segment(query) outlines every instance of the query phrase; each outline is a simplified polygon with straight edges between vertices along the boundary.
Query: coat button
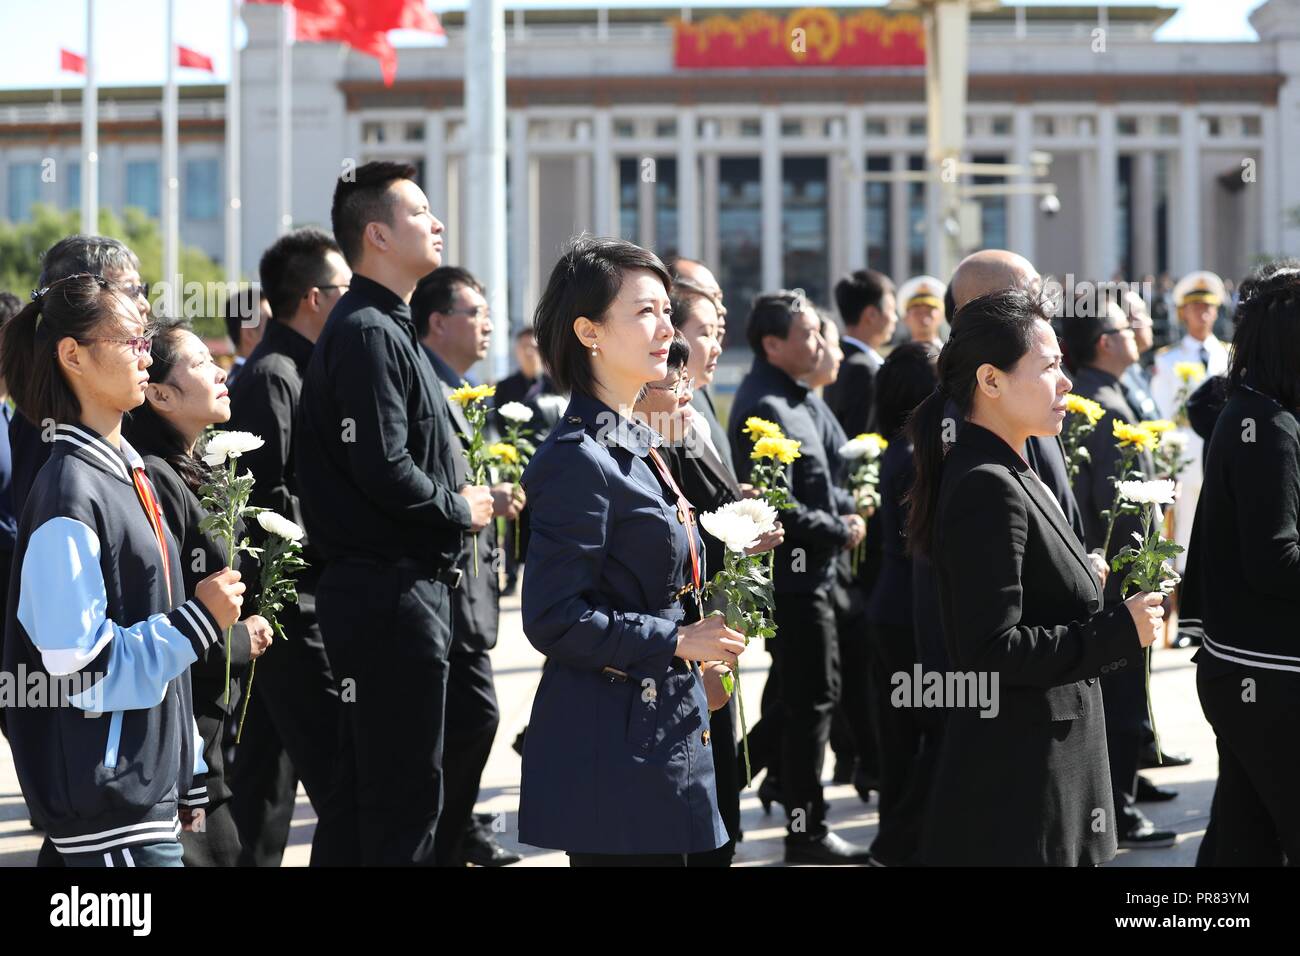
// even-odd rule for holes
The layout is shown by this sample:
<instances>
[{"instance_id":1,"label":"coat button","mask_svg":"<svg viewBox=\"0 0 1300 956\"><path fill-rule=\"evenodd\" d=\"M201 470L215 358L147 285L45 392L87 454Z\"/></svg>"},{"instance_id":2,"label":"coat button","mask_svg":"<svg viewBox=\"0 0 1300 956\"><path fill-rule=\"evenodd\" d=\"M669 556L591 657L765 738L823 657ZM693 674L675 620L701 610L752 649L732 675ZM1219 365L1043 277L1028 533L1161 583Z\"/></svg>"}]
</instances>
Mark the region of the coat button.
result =
<instances>
[{"instance_id":1,"label":"coat button","mask_svg":"<svg viewBox=\"0 0 1300 956\"><path fill-rule=\"evenodd\" d=\"M568 424L582 424L582 418L575 416L570 416L565 419Z\"/></svg>"},{"instance_id":2,"label":"coat button","mask_svg":"<svg viewBox=\"0 0 1300 956\"><path fill-rule=\"evenodd\" d=\"M1126 658L1122 658L1119 662L1119 665L1122 667L1127 666L1127 662L1128 663Z\"/></svg>"},{"instance_id":3,"label":"coat button","mask_svg":"<svg viewBox=\"0 0 1300 956\"><path fill-rule=\"evenodd\" d=\"M709 745L710 737L710 733L708 730L704 730L701 737L702 745L707 747Z\"/></svg>"},{"instance_id":4,"label":"coat button","mask_svg":"<svg viewBox=\"0 0 1300 956\"><path fill-rule=\"evenodd\" d=\"M1091 678L1087 678L1086 683L1091 686L1092 685L1096 682L1096 678L1095 678L1089 677Z\"/></svg>"}]
</instances>

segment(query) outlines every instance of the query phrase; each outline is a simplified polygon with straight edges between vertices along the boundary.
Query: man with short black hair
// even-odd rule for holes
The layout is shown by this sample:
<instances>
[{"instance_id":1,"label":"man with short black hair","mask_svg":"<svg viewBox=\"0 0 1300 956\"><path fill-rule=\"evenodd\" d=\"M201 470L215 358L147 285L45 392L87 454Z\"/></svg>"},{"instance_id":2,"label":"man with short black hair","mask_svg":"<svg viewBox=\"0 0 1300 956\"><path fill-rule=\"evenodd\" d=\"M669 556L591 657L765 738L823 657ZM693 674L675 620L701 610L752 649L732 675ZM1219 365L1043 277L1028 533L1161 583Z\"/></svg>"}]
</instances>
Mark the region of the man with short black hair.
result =
<instances>
[{"instance_id":1,"label":"man with short black hair","mask_svg":"<svg viewBox=\"0 0 1300 956\"><path fill-rule=\"evenodd\" d=\"M421 348L408 303L420 279L441 264L443 226L433 215L411 165L373 161L358 168L336 184L331 215L334 235L353 271L350 288L335 307L307 366L295 436L299 492L308 529L325 562L317 592L318 613L343 712L338 797L354 805L358 821L355 859L312 859L378 865L434 865L434 834L441 811L443 734L451 631L451 589L460 585L459 561L467 533L478 533L492 518L492 496L487 486L456 485L456 445L446 399Z\"/></svg>"},{"instance_id":2,"label":"man with short black hair","mask_svg":"<svg viewBox=\"0 0 1300 956\"><path fill-rule=\"evenodd\" d=\"M897 322L894 284L888 276L873 270L863 269L841 278L834 289L837 308L844 326L844 333L841 338L844 360L837 379L825 388L823 397L850 438L874 428L874 378L884 360L878 350L887 345L893 336Z\"/></svg>"},{"instance_id":3,"label":"man with short black hair","mask_svg":"<svg viewBox=\"0 0 1300 956\"><path fill-rule=\"evenodd\" d=\"M341 824L329 802L338 742L339 700L315 613L315 595L321 561L310 537L303 541L308 567L297 577L298 604L285 608L280 621L288 639L261 660L256 692L248 702L245 730L230 771L231 811L240 834L242 865L279 866L288 838L300 778L318 815L316 841L326 858L340 851L326 850L331 841L348 839L338 834ZM256 479L249 503L275 511L302 526L293 436L306 368L332 308L348 289L352 273L333 239L320 229L304 228L283 235L264 252L258 268L262 292L273 313L259 342L230 391L232 416L228 428L250 432L263 438L263 446L244 455L241 463ZM260 530L254 521L249 533L261 544Z\"/></svg>"},{"instance_id":4,"label":"man with short black hair","mask_svg":"<svg viewBox=\"0 0 1300 956\"><path fill-rule=\"evenodd\" d=\"M227 373L227 386L232 386L264 334L272 313L265 290L258 291L246 286L227 297L224 307L224 324L233 348L233 363Z\"/></svg>"},{"instance_id":5,"label":"man with short black hair","mask_svg":"<svg viewBox=\"0 0 1300 956\"><path fill-rule=\"evenodd\" d=\"M775 556L775 619L779 636L768 645L781 683L780 760L781 799L789 821L784 854L787 862L843 864L868 862L866 849L848 843L827 828L820 778L840 679L835 615L832 600L836 556L860 543L866 528L849 494L834 484L835 467L823 442L821 429L809 403L809 388L798 381L816 372L825 348L818 313L793 292L783 291L757 297L745 330L754 356L753 365L737 391L730 418L729 435L739 479L750 480L754 442L745 430L748 417L757 417L777 424L786 437L800 442L799 457L787 468L790 508L779 513L786 537Z\"/></svg>"}]
</instances>

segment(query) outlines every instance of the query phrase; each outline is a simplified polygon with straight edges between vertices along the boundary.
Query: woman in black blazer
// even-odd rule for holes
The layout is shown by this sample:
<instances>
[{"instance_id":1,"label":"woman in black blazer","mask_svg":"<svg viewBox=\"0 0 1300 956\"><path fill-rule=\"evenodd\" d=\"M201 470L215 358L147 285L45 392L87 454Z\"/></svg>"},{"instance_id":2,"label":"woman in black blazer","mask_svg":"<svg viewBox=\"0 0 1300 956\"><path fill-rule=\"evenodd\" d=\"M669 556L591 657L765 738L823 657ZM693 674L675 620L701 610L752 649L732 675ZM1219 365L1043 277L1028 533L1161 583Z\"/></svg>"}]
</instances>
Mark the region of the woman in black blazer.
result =
<instances>
[{"instance_id":1,"label":"woman in black blazer","mask_svg":"<svg viewBox=\"0 0 1300 956\"><path fill-rule=\"evenodd\" d=\"M203 342L183 320L163 320L156 327L145 403L125 417L124 434L142 457L167 523L177 542L186 592L192 594L206 573L225 564L224 546L198 529L206 513L196 492L208 478L208 468L194 451L205 428L229 421L230 407L225 375ZM240 714L240 681L250 663L270 645L273 632L265 619L254 613L235 624L231 636L232 685L228 706L225 702L225 650L216 643L191 668L194 717L203 741L203 758L208 767L208 802L203 829L181 834L184 866L237 866L241 845L229 805L231 791L226 779L223 734L228 716ZM255 607L257 594L256 562L242 562L246 580L245 607Z\"/></svg>"},{"instance_id":2,"label":"woman in black blazer","mask_svg":"<svg viewBox=\"0 0 1300 956\"><path fill-rule=\"evenodd\" d=\"M1217 734L1219 773L1210 822L1197 865L1256 866L1300 865L1300 645L1295 626L1300 613L1300 379L1300 262L1273 263L1243 284L1228 380L1228 397L1209 441L1205 473L1188 558L1187 575L1200 601L1204 627L1203 645L1196 655L1198 693L1205 715Z\"/></svg>"},{"instance_id":3,"label":"woman in black blazer","mask_svg":"<svg viewBox=\"0 0 1300 956\"><path fill-rule=\"evenodd\" d=\"M1142 666L1142 649L1154 642L1162 625L1162 595L1142 593L1104 612L1098 578L1061 508L1022 456L1028 437L1058 435L1065 415L1064 397L1072 385L1061 370L1061 354L1043 303L1020 290L1007 290L976 298L963 307L939 359L939 388L920 405L910 424L917 478L910 493L909 537L913 548L929 554L937 575L945 642L954 672L973 676L989 694L986 701L962 703L946 694L948 720L922 839L922 862L941 865L1097 865L1114 857L1116 843L1099 674L1117 668ZM945 417L948 400L961 412L961 422Z\"/></svg>"}]
</instances>

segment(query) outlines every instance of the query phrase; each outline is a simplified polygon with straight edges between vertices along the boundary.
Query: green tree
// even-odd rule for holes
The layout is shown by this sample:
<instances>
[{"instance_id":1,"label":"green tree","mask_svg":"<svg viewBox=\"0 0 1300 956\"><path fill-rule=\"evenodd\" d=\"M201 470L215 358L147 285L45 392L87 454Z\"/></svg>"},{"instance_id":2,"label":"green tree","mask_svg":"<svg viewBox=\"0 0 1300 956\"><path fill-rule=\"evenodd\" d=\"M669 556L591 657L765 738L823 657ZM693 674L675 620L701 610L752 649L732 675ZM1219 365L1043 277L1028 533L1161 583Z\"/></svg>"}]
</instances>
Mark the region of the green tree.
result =
<instances>
[{"instance_id":1,"label":"green tree","mask_svg":"<svg viewBox=\"0 0 1300 956\"><path fill-rule=\"evenodd\" d=\"M44 204L33 206L31 221L11 224L0 219L0 289L15 292L25 303L39 276L41 255L55 242L80 230L80 216L77 210L62 211ZM157 283L162 277L162 238L158 223L137 208L127 208L121 217L106 209L100 212L100 234L121 240L139 257L143 281ZM179 263L184 283L200 283L206 288L224 282L224 270L201 250L182 245ZM225 334L220 308L220 297L204 296L205 307L186 312L200 335L217 337Z\"/></svg>"}]
</instances>

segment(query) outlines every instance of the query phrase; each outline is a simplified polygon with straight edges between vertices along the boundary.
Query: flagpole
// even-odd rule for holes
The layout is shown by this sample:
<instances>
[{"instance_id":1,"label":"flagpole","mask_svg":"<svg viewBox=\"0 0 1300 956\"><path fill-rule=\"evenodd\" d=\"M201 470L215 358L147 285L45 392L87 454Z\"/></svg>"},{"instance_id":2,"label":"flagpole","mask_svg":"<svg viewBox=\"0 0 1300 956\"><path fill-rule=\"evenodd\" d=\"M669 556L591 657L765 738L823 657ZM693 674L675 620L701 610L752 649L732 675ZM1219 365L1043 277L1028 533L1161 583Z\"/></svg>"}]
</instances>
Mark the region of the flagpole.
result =
<instances>
[{"instance_id":1,"label":"flagpole","mask_svg":"<svg viewBox=\"0 0 1300 956\"><path fill-rule=\"evenodd\" d=\"M241 75L237 37L237 29L240 17L240 0L230 0L229 67L226 102L225 145L227 204L225 219L225 259L227 282L234 283L240 281L241 237L241 175L240 136L241 110L240 89Z\"/></svg>"},{"instance_id":2,"label":"flagpole","mask_svg":"<svg viewBox=\"0 0 1300 956\"><path fill-rule=\"evenodd\" d=\"M98 234L98 178L97 119L98 111L94 40L94 0L86 0L86 34L85 79L82 107L82 132L80 204L81 208L81 233L88 235Z\"/></svg>"},{"instance_id":3,"label":"flagpole","mask_svg":"<svg viewBox=\"0 0 1300 956\"><path fill-rule=\"evenodd\" d=\"M169 293L166 304L166 313L169 317L178 315L181 298L179 284L178 179L177 166L178 136L178 111L176 77L177 48L175 42L175 0L166 0L166 65L163 112L163 278L168 284Z\"/></svg>"},{"instance_id":4,"label":"flagpole","mask_svg":"<svg viewBox=\"0 0 1300 956\"><path fill-rule=\"evenodd\" d=\"M277 235L282 235L290 230L292 223L290 186L291 166L291 67L292 5L286 2L282 7L280 23L280 58L278 110L278 158L279 164L277 198Z\"/></svg>"}]
</instances>

